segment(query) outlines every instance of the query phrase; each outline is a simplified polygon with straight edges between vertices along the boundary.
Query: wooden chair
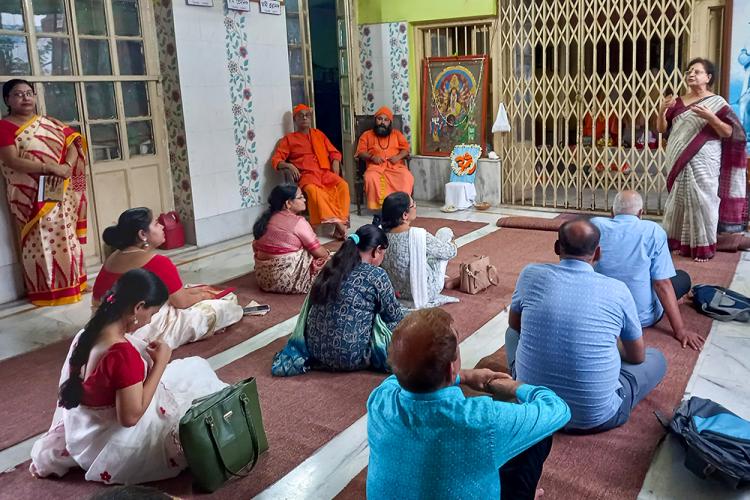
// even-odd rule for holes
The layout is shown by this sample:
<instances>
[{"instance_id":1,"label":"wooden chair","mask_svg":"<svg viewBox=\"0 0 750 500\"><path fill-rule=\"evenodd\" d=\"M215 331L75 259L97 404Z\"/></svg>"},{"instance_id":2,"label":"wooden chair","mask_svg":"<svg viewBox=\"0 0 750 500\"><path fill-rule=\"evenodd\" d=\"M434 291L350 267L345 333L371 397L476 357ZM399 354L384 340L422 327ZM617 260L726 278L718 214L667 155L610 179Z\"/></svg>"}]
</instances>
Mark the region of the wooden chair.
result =
<instances>
[{"instance_id":1,"label":"wooden chair","mask_svg":"<svg viewBox=\"0 0 750 500\"><path fill-rule=\"evenodd\" d=\"M355 197L357 208L357 214L361 216L361 207L364 202L364 175L367 165L365 161L356 159L356 151L359 140L361 136L364 132L373 128L375 124L375 115L355 115L355 131L356 139L354 144L355 164L355 172L354 181ZM403 122L401 114L395 114L392 123L392 128L401 131L403 130ZM404 160L409 168L409 155Z\"/></svg>"}]
</instances>

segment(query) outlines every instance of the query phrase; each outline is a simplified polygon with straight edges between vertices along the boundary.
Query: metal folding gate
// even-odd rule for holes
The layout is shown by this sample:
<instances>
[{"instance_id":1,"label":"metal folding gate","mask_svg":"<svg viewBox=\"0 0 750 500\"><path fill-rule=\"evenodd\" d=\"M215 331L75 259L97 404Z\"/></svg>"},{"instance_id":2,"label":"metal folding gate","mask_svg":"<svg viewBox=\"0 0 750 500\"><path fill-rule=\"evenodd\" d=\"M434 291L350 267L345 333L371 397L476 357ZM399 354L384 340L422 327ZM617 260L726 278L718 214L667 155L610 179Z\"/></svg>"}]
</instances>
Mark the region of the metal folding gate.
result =
<instances>
[{"instance_id":1,"label":"metal folding gate","mask_svg":"<svg viewBox=\"0 0 750 500\"><path fill-rule=\"evenodd\" d=\"M503 162L503 198L506 203L543 207L608 210L617 191L627 188L638 190L643 195L648 213L661 213L666 199L662 139L655 131L655 118L659 100L667 92L680 93L683 83L682 69L685 65L690 34L692 0L500 0L495 59L497 66L499 101L506 105L512 131L499 141Z\"/></svg>"}]
</instances>

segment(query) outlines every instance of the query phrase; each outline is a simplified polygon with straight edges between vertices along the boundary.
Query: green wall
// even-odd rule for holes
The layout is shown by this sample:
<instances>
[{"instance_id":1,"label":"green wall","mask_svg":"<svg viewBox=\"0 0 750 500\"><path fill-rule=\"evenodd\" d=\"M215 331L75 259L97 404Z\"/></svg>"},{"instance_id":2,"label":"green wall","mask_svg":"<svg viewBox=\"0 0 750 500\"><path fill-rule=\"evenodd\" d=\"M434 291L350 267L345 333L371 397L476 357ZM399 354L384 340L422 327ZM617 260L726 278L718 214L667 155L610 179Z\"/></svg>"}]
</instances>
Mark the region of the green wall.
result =
<instances>
[{"instance_id":1,"label":"green wall","mask_svg":"<svg viewBox=\"0 0 750 500\"><path fill-rule=\"evenodd\" d=\"M357 24L373 24L389 22L405 21L410 23L439 21L447 19L456 19L476 17L489 17L497 15L497 0L358 0L357 7Z\"/></svg>"},{"instance_id":2,"label":"green wall","mask_svg":"<svg viewBox=\"0 0 750 500\"><path fill-rule=\"evenodd\" d=\"M395 22L409 22L408 38L409 56L409 93L412 97L411 106L412 151L416 153L421 125L421 99L417 98L420 94L422 63L416 60L414 46L414 28L413 23L436 22L459 19L497 16L497 0L357 0L357 24L377 24Z\"/></svg>"}]
</instances>

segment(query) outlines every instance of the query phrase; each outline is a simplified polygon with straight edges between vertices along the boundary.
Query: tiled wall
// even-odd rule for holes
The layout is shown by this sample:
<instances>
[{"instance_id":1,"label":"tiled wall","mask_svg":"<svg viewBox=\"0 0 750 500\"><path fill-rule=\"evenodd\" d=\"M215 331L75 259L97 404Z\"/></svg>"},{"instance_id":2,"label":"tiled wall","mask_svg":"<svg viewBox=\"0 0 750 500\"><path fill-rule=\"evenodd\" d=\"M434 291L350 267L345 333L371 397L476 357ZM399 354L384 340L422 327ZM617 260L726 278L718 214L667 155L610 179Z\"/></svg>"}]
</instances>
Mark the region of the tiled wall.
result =
<instances>
[{"instance_id":1,"label":"tiled wall","mask_svg":"<svg viewBox=\"0 0 750 500\"><path fill-rule=\"evenodd\" d=\"M153 5L156 28L160 68L162 79L163 98L168 141L170 166L175 207L185 228L187 241L195 244L194 218L192 192L180 87L180 79L174 28L172 0L156 0Z\"/></svg>"},{"instance_id":2,"label":"tiled wall","mask_svg":"<svg viewBox=\"0 0 750 500\"><path fill-rule=\"evenodd\" d=\"M0 180L0 304L14 300L20 297L23 293L23 286L21 266L16 248L16 242L18 239L18 231L8 208L6 193L6 188L4 180Z\"/></svg>"},{"instance_id":3,"label":"tiled wall","mask_svg":"<svg viewBox=\"0 0 750 500\"><path fill-rule=\"evenodd\" d=\"M268 161L277 141L284 132L284 116L291 108L286 40L285 16L260 14L258 4L251 1L251 11L244 13L227 11L220 0L212 7L194 7L175 1L173 11L181 96L188 154L197 244L204 245L248 233L270 189L278 179Z\"/></svg>"},{"instance_id":4,"label":"tiled wall","mask_svg":"<svg viewBox=\"0 0 750 500\"><path fill-rule=\"evenodd\" d=\"M411 111L412 105L409 90L409 74L408 63L409 55L407 35L408 25L403 22L359 25L359 40L362 90L358 113L371 114L382 105L387 105L397 114L403 115L404 132L411 143Z\"/></svg>"}]
</instances>

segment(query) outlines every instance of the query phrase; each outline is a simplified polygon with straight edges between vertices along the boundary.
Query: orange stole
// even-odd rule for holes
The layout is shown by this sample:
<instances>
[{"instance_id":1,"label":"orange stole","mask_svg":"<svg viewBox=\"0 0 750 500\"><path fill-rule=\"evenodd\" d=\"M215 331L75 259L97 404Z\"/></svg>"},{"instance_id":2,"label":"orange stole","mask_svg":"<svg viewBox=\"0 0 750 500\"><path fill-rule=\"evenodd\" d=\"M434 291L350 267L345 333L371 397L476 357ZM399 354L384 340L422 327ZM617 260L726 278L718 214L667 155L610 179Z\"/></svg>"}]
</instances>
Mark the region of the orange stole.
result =
<instances>
[{"instance_id":1,"label":"orange stole","mask_svg":"<svg viewBox=\"0 0 750 500\"><path fill-rule=\"evenodd\" d=\"M368 209L381 209L384 198L393 192L400 191L411 194L413 190L414 178L403 160L394 164L386 159L397 155L402 151L410 149L409 143L401 132L393 129L387 138L378 137L373 130L368 130L361 135L357 149L357 155L366 152L373 156L378 156L387 160L379 164L368 162L364 177Z\"/></svg>"},{"instance_id":2,"label":"orange stole","mask_svg":"<svg viewBox=\"0 0 750 500\"><path fill-rule=\"evenodd\" d=\"M311 225L317 225L323 223L336 222L347 223L349 216L350 197L348 185L345 180L331 170L331 162L342 158L341 154L322 132L316 129L310 129L310 133L292 132L281 139L272 158L272 164L276 169L279 163L283 161L294 164L300 171L301 175L298 185L306 193Z\"/></svg>"}]
</instances>

